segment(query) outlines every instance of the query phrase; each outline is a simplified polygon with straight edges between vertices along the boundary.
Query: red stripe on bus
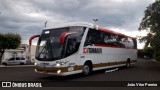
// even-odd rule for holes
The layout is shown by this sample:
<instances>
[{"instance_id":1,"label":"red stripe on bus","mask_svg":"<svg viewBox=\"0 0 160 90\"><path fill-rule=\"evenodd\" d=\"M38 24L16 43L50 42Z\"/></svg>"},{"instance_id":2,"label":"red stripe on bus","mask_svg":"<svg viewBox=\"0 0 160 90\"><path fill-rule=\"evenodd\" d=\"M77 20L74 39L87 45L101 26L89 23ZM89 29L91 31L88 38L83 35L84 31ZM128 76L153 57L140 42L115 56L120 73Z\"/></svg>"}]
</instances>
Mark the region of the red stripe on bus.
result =
<instances>
[{"instance_id":1,"label":"red stripe on bus","mask_svg":"<svg viewBox=\"0 0 160 90\"><path fill-rule=\"evenodd\" d=\"M121 36L127 37L135 39L136 38L125 35L121 33L116 32L111 30L106 29L102 27L99 27L98 30L100 30L100 31L109 33L114 34Z\"/></svg>"},{"instance_id":2,"label":"red stripe on bus","mask_svg":"<svg viewBox=\"0 0 160 90\"><path fill-rule=\"evenodd\" d=\"M107 45L103 44L94 44L94 46L107 47L115 48L119 48L130 49L134 49L136 48L131 48L120 46Z\"/></svg>"}]
</instances>

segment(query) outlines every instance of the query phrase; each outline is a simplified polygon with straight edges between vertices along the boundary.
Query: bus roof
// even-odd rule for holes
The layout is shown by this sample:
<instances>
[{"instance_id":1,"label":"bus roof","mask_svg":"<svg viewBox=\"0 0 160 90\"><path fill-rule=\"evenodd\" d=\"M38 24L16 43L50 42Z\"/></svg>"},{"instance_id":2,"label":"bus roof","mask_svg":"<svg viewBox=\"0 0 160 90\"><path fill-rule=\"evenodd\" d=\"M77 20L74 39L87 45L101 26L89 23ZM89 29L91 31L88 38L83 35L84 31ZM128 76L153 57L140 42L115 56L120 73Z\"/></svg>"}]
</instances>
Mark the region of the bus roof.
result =
<instances>
[{"instance_id":1,"label":"bus roof","mask_svg":"<svg viewBox=\"0 0 160 90\"><path fill-rule=\"evenodd\" d=\"M133 38L135 39L135 37L128 36L124 34L117 32L116 32L112 30L107 29L101 26L96 25L91 23L85 22L66 22L62 23L57 23L53 25L54 24L49 24L45 25L48 26L44 29L60 28L67 27L76 26L80 26L87 27L98 30L105 32L114 34L126 37Z\"/></svg>"},{"instance_id":2,"label":"bus roof","mask_svg":"<svg viewBox=\"0 0 160 90\"><path fill-rule=\"evenodd\" d=\"M91 23L85 22L66 22L62 23L57 23L51 24L47 24L45 29L59 28L67 27L74 26L82 26L91 28L95 27L95 25ZM96 25L97 27L99 26L97 25Z\"/></svg>"}]
</instances>

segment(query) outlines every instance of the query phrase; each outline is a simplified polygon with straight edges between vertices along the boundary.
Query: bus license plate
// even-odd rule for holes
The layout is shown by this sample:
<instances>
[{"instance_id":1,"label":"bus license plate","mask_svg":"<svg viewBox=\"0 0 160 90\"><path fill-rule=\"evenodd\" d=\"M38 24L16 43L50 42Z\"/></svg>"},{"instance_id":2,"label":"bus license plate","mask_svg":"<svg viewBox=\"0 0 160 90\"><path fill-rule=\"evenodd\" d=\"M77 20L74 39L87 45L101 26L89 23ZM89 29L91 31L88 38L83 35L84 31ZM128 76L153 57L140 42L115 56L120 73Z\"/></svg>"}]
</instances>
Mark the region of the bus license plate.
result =
<instances>
[{"instance_id":1,"label":"bus license plate","mask_svg":"<svg viewBox=\"0 0 160 90\"><path fill-rule=\"evenodd\" d=\"M70 67L69 66L68 71L73 71L74 69L74 67Z\"/></svg>"},{"instance_id":2,"label":"bus license plate","mask_svg":"<svg viewBox=\"0 0 160 90\"><path fill-rule=\"evenodd\" d=\"M43 63L39 64L42 66L49 66L49 63Z\"/></svg>"}]
</instances>

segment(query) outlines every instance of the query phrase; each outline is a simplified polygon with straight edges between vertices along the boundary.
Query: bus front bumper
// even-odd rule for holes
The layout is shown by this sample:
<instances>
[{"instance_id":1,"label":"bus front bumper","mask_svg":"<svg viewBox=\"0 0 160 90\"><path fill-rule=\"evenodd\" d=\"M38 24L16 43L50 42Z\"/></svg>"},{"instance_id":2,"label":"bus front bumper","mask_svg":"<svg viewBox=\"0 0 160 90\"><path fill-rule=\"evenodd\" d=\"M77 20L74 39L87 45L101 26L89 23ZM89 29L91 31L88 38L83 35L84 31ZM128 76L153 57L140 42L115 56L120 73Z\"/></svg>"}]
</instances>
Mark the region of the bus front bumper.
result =
<instances>
[{"instance_id":1,"label":"bus front bumper","mask_svg":"<svg viewBox=\"0 0 160 90\"><path fill-rule=\"evenodd\" d=\"M71 70L70 72L69 67L43 67L35 66L35 72L45 74L50 74L58 76L65 76L75 74L80 73L83 71L81 70Z\"/></svg>"}]
</instances>

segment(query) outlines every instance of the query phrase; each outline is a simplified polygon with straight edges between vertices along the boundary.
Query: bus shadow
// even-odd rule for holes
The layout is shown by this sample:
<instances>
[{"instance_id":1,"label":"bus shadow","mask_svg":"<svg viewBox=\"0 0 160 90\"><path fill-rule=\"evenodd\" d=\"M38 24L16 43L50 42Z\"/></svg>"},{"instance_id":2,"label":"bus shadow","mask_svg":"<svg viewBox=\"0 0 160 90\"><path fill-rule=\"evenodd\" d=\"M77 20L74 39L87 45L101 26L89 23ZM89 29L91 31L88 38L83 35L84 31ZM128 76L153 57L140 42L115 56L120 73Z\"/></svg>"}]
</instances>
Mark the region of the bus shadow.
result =
<instances>
[{"instance_id":1,"label":"bus shadow","mask_svg":"<svg viewBox=\"0 0 160 90\"><path fill-rule=\"evenodd\" d=\"M76 75L63 76L57 76L51 75L44 77L38 79L44 80L51 81L68 81L73 80L77 78L83 77L83 75L81 74L74 74Z\"/></svg>"}]
</instances>

